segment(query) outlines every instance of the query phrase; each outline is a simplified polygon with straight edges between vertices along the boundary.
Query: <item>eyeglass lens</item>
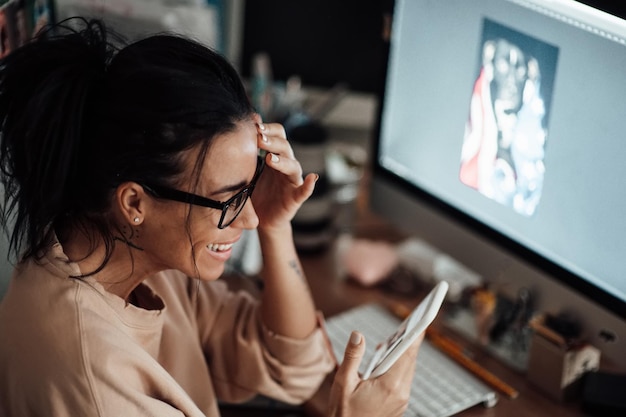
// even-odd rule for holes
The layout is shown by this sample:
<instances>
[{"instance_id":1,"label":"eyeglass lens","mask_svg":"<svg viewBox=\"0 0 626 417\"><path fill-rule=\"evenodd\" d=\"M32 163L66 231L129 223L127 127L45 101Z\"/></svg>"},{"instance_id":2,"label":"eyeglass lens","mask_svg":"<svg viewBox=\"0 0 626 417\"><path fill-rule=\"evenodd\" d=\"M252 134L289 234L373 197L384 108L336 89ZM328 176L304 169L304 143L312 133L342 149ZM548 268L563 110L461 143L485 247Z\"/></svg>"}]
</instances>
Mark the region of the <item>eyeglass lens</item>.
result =
<instances>
[{"instance_id":1,"label":"eyeglass lens","mask_svg":"<svg viewBox=\"0 0 626 417\"><path fill-rule=\"evenodd\" d=\"M242 190L228 201L226 206L223 208L221 217L218 226L219 229L223 229L229 226L236 219L243 209L248 199L251 195L260 176L265 166L265 160L263 156L259 155L257 161L257 169L251 184Z\"/></svg>"},{"instance_id":2,"label":"eyeglass lens","mask_svg":"<svg viewBox=\"0 0 626 417\"><path fill-rule=\"evenodd\" d=\"M253 187L248 187L235 196L225 209L223 213L222 218L218 227L221 228L226 228L235 220L242 210L251 192Z\"/></svg>"}]
</instances>

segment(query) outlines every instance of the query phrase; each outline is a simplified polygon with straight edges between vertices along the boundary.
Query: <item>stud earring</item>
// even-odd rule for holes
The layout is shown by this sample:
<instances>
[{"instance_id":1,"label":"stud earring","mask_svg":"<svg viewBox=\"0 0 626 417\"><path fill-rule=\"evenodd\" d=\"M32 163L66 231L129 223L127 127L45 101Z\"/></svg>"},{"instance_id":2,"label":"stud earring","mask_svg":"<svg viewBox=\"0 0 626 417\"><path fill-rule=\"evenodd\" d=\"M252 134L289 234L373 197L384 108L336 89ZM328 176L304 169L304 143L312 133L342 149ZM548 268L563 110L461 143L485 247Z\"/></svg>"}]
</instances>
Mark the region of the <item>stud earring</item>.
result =
<instances>
[{"instance_id":1,"label":"stud earring","mask_svg":"<svg viewBox=\"0 0 626 417\"><path fill-rule=\"evenodd\" d=\"M140 220L140 218L138 217L136 217L133 219L135 223L138 223Z\"/></svg>"}]
</instances>

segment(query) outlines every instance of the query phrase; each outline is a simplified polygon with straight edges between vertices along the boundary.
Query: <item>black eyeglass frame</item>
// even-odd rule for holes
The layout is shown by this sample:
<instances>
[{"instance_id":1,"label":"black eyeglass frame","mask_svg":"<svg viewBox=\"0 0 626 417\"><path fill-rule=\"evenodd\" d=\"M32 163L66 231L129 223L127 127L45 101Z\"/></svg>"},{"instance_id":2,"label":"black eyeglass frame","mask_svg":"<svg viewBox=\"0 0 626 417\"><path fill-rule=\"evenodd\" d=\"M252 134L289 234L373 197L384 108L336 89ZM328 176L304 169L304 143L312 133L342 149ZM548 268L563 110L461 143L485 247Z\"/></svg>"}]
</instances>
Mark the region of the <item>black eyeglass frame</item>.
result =
<instances>
[{"instance_id":1,"label":"black eyeglass frame","mask_svg":"<svg viewBox=\"0 0 626 417\"><path fill-rule=\"evenodd\" d=\"M265 156L260 154L257 158L257 166L255 174L251 182L226 201L222 202L195 194L159 185L147 183L141 183L142 187L150 194L156 198L169 200L194 205L221 210L221 215L218 224L218 229L224 229L234 222L251 196L258 180L265 166ZM233 202L237 201L238 199L242 199L241 205L237 206L238 210L232 218L225 225L224 220L229 209Z\"/></svg>"}]
</instances>

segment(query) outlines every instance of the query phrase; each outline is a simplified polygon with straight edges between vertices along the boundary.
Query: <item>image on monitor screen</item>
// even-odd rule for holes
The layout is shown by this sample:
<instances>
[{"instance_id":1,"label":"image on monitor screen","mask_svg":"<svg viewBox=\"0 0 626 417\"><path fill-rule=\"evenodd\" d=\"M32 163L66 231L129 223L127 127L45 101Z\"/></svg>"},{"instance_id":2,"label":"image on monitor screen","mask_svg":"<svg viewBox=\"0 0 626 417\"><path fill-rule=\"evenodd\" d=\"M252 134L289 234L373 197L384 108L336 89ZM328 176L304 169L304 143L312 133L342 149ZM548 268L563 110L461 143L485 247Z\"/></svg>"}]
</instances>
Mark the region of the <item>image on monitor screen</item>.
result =
<instances>
[{"instance_id":1,"label":"image on monitor screen","mask_svg":"<svg viewBox=\"0 0 626 417\"><path fill-rule=\"evenodd\" d=\"M483 23L477 74L472 90L468 117L463 138L459 176L462 183L478 191L486 197L513 208L518 213L529 216L534 213L540 200L544 175L546 168L544 161L548 128L547 124L551 91L558 48L485 18Z\"/></svg>"}]
</instances>

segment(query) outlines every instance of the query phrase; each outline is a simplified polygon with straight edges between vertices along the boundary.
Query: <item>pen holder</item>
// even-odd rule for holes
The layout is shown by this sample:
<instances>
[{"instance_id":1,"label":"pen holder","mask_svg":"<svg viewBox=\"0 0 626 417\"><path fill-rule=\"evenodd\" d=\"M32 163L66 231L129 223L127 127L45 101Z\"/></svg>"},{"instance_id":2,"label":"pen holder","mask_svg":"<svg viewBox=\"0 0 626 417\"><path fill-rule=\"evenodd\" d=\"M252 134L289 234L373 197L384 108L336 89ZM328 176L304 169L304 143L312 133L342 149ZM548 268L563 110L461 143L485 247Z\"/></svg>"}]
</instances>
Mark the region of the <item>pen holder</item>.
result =
<instances>
[{"instance_id":1,"label":"pen holder","mask_svg":"<svg viewBox=\"0 0 626 417\"><path fill-rule=\"evenodd\" d=\"M598 349L590 345L585 344L570 348L567 344L560 343L535 331L531 339L527 376L528 380L552 398L561 401L567 401L580 397L582 386L582 376L587 372L599 369L600 353Z\"/></svg>"}]
</instances>

